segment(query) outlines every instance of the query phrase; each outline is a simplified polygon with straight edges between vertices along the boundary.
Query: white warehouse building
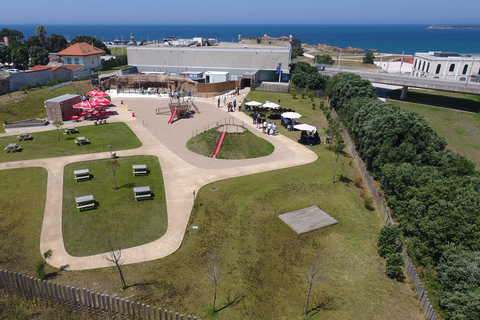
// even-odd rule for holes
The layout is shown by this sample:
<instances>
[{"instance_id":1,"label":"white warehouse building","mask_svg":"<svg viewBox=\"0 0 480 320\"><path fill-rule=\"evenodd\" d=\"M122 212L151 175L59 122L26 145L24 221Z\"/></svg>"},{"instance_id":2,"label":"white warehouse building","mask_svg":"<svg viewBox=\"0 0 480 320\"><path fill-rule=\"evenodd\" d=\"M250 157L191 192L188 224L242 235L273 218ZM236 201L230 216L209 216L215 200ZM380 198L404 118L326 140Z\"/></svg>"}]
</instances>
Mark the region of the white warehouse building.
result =
<instances>
[{"instance_id":1,"label":"white warehouse building","mask_svg":"<svg viewBox=\"0 0 480 320\"><path fill-rule=\"evenodd\" d=\"M158 45L144 46L132 46L127 49L129 66L136 66L139 72L156 72L173 76L182 76L188 73L195 73L202 74L205 82L210 83L241 79L248 80L246 85L268 81L278 81L279 75L275 73L280 62L282 74L288 74L291 60L291 49L287 44L283 46L229 43L221 43L217 46L206 46L178 47Z\"/></svg>"},{"instance_id":2,"label":"white warehouse building","mask_svg":"<svg viewBox=\"0 0 480 320\"><path fill-rule=\"evenodd\" d=\"M477 81L480 70L480 54L463 54L433 51L426 53L416 53L413 65L412 76L455 81Z\"/></svg>"}]
</instances>

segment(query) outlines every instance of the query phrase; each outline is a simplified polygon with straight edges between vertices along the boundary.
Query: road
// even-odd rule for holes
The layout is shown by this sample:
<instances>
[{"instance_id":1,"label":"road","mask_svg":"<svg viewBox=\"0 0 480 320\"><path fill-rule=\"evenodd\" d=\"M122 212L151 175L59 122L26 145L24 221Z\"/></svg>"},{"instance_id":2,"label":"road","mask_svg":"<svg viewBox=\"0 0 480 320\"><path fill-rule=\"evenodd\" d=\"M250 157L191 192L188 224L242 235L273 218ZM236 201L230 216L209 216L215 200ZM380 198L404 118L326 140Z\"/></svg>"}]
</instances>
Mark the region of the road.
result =
<instances>
[{"instance_id":1,"label":"road","mask_svg":"<svg viewBox=\"0 0 480 320\"><path fill-rule=\"evenodd\" d=\"M320 73L331 76L341 72L350 72L358 75L365 79L374 83L378 83L406 87L412 87L446 91L476 94L480 95L480 83L470 82L450 81L438 79L424 78L413 77L409 75L389 74L376 71L372 72L367 71L364 69L360 70L348 69L340 69L333 67L328 67L325 71L321 71Z\"/></svg>"}]
</instances>

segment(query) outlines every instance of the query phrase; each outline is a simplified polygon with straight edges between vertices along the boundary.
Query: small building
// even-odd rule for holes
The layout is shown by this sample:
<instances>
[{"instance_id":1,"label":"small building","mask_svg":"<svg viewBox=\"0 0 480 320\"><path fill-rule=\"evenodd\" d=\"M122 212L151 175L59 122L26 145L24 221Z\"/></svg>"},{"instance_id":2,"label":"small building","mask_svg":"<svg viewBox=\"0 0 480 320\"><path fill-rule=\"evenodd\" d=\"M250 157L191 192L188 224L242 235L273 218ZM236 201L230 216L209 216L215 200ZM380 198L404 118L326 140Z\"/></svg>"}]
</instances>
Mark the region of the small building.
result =
<instances>
[{"instance_id":1,"label":"small building","mask_svg":"<svg viewBox=\"0 0 480 320\"><path fill-rule=\"evenodd\" d=\"M462 54L450 52L431 51L426 53L415 53L412 72L412 76L437 79L459 81L467 81L468 78L477 76L480 72L480 54Z\"/></svg>"},{"instance_id":2,"label":"small building","mask_svg":"<svg viewBox=\"0 0 480 320\"><path fill-rule=\"evenodd\" d=\"M73 108L74 105L81 102L81 98L79 95L69 94L65 94L45 101L44 105L46 109L47 119L52 122L55 121L64 121L69 120L71 116L76 115L78 116L80 109Z\"/></svg>"},{"instance_id":3,"label":"small building","mask_svg":"<svg viewBox=\"0 0 480 320\"><path fill-rule=\"evenodd\" d=\"M230 80L228 72L220 71L207 71L203 73L203 78L205 78L205 83L214 83L225 82Z\"/></svg>"},{"instance_id":4,"label":"small building","mask_svg":"<svg viewBox=\"0 0 480 320\"><path fill-rule=\"evenodd\" d=\"M284 36L278 37L271 37L266 34L262 37L241 37L241 35L238 36L238 42L246 45L250 44L273 45L288 45L292 49L301 47L301 41L299 38L295 38L291 35L288 37Z\"/></svg>"},{"instance_id":5,"label":"small building","mask_svg":"<svg viewBox=\"0 0 480 320\"><path fill-rule=\"evenodd\" d=\"M63 64L72 65L83 65L84 71L88 71L88 74L92 74L96 71L101 70L102 67L101 58L107 52L84 42L79 42L81 43L76 43L57 53L57 56L61 58Z\"/></svg>"},{"instance_id":6,"label":"small building","mask_svg":"<svg viewBox=\"0 0 480 320\"><path fill-rule=\"evenodd\" d=\"M51 71L51 76L47 81L51 79L56 79L58 78L63 82L71 81L73 78L73 71L63 66L51 66L37 65L35 66L30 68L27 72L33 72L38 71L47 70ZM41 83L44 84L48 83L45 81Z\"/></svg>"}]
</instances>

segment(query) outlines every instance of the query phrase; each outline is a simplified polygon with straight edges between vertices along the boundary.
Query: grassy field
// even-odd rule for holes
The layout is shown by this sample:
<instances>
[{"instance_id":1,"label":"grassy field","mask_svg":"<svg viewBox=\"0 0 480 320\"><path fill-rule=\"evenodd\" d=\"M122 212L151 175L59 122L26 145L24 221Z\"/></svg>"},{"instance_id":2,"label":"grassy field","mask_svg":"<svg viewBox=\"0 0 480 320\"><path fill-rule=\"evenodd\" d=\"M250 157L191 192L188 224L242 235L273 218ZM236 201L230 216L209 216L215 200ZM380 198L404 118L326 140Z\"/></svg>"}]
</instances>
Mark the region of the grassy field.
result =
<instances>
[{"instance_id":1,"label":"grassy field","mask_svg":"<svg viewBox=\"0 0 480 320\"><path fill-rule=\"evenodd\" d=\"M3 148L10 143L15 142L22 147L21 152L6 152L2 150L0 154L0 162L36 159L39 158L48 158L78 154L82 154L102 152L106 152L136 148L140 147L141 143L128 126L123 123L109 123L100 125L83 126L78 128L79 133L63 135L64 129L59 130L60 141L58 141L57 130L32 133L32 140L19 141L15 136L0 137L0 146ZM78 146L74 141L78 136L85 136L91 143Z\"/></svg>"},{"instance_id":2,"label":"grassy field","mask_svg":"<svg viewBox=\"0 0 480 320\"><path fill-rule=\"evenodd\" d=\"M247 130L245 132L237 133L227 133L217 156L220 159L245 159L265 156L271 154L274 150L273 145L267 141L258 137L251 132ZM187 142L187 148L191 151L208 157L212 155L215 150L220 137L221 133L214 128L194 137Z\"/></svg>"},{"instance_id":3,"label":"grassy field","mask_svg":"<svg viewBox=\"0 0 480 320\"><path fill-rule=\"evenodd\" d=\"M477 169L480 162L480 96L437 91L415 90L410 89L407 95L407 101L393 100L388 101L404 109L418 113L423 116L434 130L441 136L445 138L448 144L447 148L455 152L466 156L468 159L477 163ZM397 91L389 93L389 98L398 98L400 94Z\"/></svg>"},{"instance_id":4,"label":"grassy field","mask_svg":"<svg viewBox=\"0 0 480 320\"><path fill-rule=\"evenodd\" d=\"M308 165L215 182L205 186L199 190L182 245L174 254L159 260L122 267L129 289L122 291L117 271L113 268L83 271L61 271L51 276L55 282L119 296L206 319L425 319L408 283L401 283L388 279L384 273L385 263L376 251L376 237L383 223L377 211L365 210L362 197L366 191L353 183L360 175L351 158L340 158L336 182L332 182L336 154L322 143L311 148L319 157L316 162ZM72 205L72 201L65 200L64 216L79 224L88 224L88 216L96 216L109 200L112 173L102 168L102 163L74 164L66 170L65 188L71 200L80 189L105 181L106 185L84 190L106 190L98 209L77 213ZM318 206L338 221L336 225L299 236L279 219L277 215L313 205ZM300 122L317 126L323 139L327 123L319 107L321 100L315 100L315 110L309 100L294 99L288 94L278 94L255 91L249 94L248 100L281 102L282 107L292 108L303 115ZM17 179L19 170L7 170L1 172L8 184L1 187L14 189L10 194L14 202L21 201L36 185L29 181L39 180L39 185L45 184L46 176L26 174L11 188L9 182ZM313 290L308 317L300 315L307 289L305 276L309 266L318 254L322 258L324 280ZM204 260L211 250L217 250L221 258L222 280L218 286L217 312L212 313L213 287L206 279ZM22 254L36 257L10 265L0 259L0 266L33 274L33 262L39 258L38 238L29 234L32 241ZM18 214L27 220L41 219L45 199L29 203L30 209L22 209ZM112 192L127 192L122 206L134 199L129 189L138 177L131 176L130 169L118 184L126 187ZM70 171L87 166L95 177L90 181L74 183ZM25 228L12 228L10 235L2 243L9 248L14 246L9 240L24 236ZM279 120L275 120L279 131L296 141L300 138L300 131L285 131ZM129 217L124 216L124 225L113 229L129 228ZM131 228L133 238L142 237L135 228ZM142 210L127 210L132 216ZM13 254L8 250L3 257L8 257ZM151 205L146 201L134 205ZM121 165L126 169L130 164ZM105 232L99 229L94 233Z\"/></svg>"},{"instance_id":5,"label":"grassy field","mask_svg":"<svg viewBox=\"0 0 480 320\"><path fill-rule=\"evenodd\" d=\"M34 275L34 265L37 260L41 259L41 254L39 248L39 242L44 210L46 194L46 189L47 171L42 168L26 168L24 169L13 169L0 171L0 240L1 244L0 257L0 268Z\"/></svg>"},{"instance_id":6,"label":"grassy field","mask_svg":"<svg viewBox=\"0 0 480 320\"><path fill-rule=\"evenodd\" d=\"M66 166L64 172L63 212L63 235L67 252L74 256L82 256L102 253L108 251L108 237L120 248L127 248L147 243L158 239L167 231L167 213L163 179L158 158L151 156L136 156L117 159L120 164L115 176L118 190L114 190L113 173L106 165L108 160L103 160L75 163ZM86 210L80 212L76 209L75 196L93 195L97 204L96 209ZM134 201L133 187L149 186L154 197L150 200ZM88 168L93 178L76 182L73 178L73 171ZM146 164L149 171L147 175L132 176L132 164Z\"/></svg>"},{"instance_id":7,"label":"grassy field","mask_svg":"<svg viewBox=\"0 0 480 320\"><path fill-rule=\"evenodd\" d=\"M85 80L87 81L75 81L71 84L51 91L45 85L41 88L34 88L29 90L26 94L21 91L12 92L4 95L0 95L0 121L2 124L7 123L35 118L46 118L46 113L44 105L44 101L53 98L69 93L70 94L75 94L81 92L87 92L96 88L91 85L91 81ZM0 133L5 132L2 125L0 128Z\"/></svg>"}]
</instances>

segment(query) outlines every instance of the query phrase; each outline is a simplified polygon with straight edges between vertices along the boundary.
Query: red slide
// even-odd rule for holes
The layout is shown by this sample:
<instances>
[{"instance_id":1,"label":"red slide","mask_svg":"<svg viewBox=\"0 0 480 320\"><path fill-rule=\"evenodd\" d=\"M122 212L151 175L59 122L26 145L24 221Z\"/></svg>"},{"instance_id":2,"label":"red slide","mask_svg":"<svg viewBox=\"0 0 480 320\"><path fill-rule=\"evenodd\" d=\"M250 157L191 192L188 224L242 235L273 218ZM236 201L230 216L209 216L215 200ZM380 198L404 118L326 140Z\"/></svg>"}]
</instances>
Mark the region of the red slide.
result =
<instances>
[{"instance_id":1,"label":"red slide","mask_svg":"<svg viewBox=\"0 0 480 320\"><path fill-rule=\"evenodd\" d=\"M226 132L222 132L218 143L216 148L213 154L212 153L212 158L216 158L217 155L223 142Z\"/></svg>"},{"instance_id":2,"label":"red slide","mask_svg":"<svg viewBox=\"0 0 480 320\"><path fill-rule=\"evenodd\" d=\"M173 121L177 111L177 109L174 109L170 119L168 122L168 124L171 124Z\"/></svg>"}]
</instances>

